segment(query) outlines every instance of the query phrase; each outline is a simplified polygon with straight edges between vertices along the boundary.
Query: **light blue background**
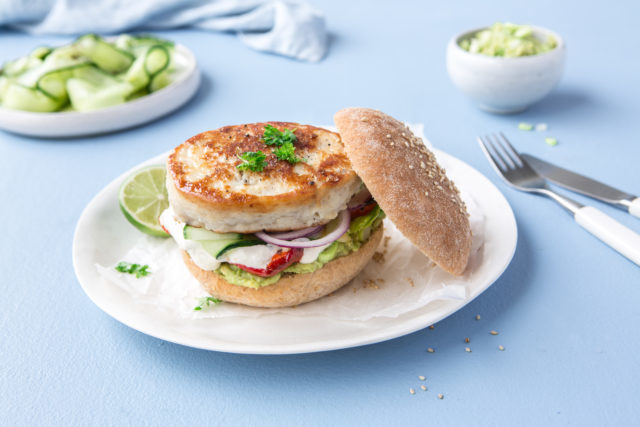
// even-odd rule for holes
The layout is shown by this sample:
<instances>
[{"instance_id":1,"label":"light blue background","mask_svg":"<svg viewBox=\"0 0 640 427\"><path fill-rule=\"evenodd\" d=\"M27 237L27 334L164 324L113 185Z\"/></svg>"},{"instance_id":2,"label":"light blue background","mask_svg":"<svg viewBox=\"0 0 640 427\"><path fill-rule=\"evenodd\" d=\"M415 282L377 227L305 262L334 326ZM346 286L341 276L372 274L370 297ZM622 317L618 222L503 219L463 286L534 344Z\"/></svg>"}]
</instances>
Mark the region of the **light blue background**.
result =
<instances>
[{"instance_id":1,"label":"light blue background","mask_svg":"<svg viewBox=\"0 0 640 427\"><path fill-rule=\"evenodd\" d=\"M315 1L326 14L333 41L328 57L320 64L306 64L248 50L233 36L185 30L161 33L193 49L205 76L197 97L178 113L145 126L107 136L70 140L37 140L0 132L0 223L2 227L0 242L0 425L58 424L385 425L631 425L639 418L640 350L640 269L586 233L553 202L509 189L497 179L473 139L478 134L502 129L514 140L518 148L639 194L640 38L636 23L640 12L637 2L480 1L449 2ZM515 257L504 275L478 299L435 326L395 340L348 350L293 356L245 356L195 350L145 336L111 319L87 299L74 276L71 259L72 232L83 208L100 189L124 171L202 131L228 124L269 120L329 123L337 109L355 105L378 108L408 122L423 122L431 143L472 165L498 184L513 207L518 223L519 240ZM553 29L565 37L568 48L567 70L559 87L549 98L518 116L495 116L481 112L467 102L448 81L444 60L446 43L455 33L498 20L533 23ZM42 43L61 44L70 39L0 32L0 60L11 59ZM596 202L590 202L638 232L640 221ZM548 133L527 133L516 130L519 121L549 123ZM557 137L560 145L551 148L543 142L544 135ZM420 390L419 374L427 377L428 392ZM465 353L464 337L470 337L473 353Z\"/></svg>"}]
</instances>

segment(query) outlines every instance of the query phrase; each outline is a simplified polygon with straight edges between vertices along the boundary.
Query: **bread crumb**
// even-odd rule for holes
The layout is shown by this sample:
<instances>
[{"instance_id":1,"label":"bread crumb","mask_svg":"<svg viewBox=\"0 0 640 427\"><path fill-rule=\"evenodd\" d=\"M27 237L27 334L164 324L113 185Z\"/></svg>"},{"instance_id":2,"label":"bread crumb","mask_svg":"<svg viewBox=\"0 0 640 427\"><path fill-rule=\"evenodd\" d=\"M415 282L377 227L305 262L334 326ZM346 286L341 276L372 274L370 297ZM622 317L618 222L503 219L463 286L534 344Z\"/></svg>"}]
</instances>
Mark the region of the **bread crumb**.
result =
<instances>
[{"instance_id":1,"label":"bread crumb","mask_svg":"<svg viewBox=\"0 0 640 427\"><path fill-rule=\"evenodd\" d=\"M370 279L365 279L364 282L363 288L379 289L380 288L376 285L374 280Z\"/></svg>"},{"instance_id":2,"label":"bread crumb","mask_svg":"<svg viewBox=\"0 0 640 427\"><path fill-rule=\"evenodd\" d=\"M411 287L414 287L414 282L411 278L407 277L404 279L409 283Z\"/></svg>"},{"instance_id":3,"label":"bread crumb","mask_svg":"<svg viewBox=\"0 0 640 427\"><path fill-rule=\"evenodd\" d=\"M384 255L386 255L382 252L375 252L371 259L375 260L373 261L379 264L383 264L385 263L385 259Z\"/></svg>"}]
</instances>

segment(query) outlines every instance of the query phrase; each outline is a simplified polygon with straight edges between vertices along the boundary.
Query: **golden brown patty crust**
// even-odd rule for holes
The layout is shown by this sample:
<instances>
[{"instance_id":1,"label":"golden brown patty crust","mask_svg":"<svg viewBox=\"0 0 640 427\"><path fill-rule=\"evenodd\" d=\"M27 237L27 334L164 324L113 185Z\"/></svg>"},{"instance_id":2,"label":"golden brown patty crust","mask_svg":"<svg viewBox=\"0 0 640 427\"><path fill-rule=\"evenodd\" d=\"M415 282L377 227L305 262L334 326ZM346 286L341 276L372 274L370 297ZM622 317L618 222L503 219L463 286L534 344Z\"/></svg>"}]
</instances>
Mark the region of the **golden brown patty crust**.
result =
<instances>
[{"instance_id":1,"label":"golden brown patty crust","mask_svg":"<svg viewBox=\"0 0 640 427\"><path fill-rule=\"evenodd\" d=\"M204 227L213 231L248 233L261 230L276 231L295 229L326 223L337 216L338 212L344 209L351 196L358 191L361 182L352 168L339 135L333 132L313 126L284 122L269 122L221 127L217 130L204 132L193 137L174 149L167 161L167 186L170 202L178 216L190 225ZM276 158L272 147L267 146L261 139L267 123L281 130L292 129L297 139L294 144L296 155L305 161L294 164ZM266 167L260 172L236 169L242 162L238 156L249 151L261 151L266 154Z\"/></svg>"}]
</instances>

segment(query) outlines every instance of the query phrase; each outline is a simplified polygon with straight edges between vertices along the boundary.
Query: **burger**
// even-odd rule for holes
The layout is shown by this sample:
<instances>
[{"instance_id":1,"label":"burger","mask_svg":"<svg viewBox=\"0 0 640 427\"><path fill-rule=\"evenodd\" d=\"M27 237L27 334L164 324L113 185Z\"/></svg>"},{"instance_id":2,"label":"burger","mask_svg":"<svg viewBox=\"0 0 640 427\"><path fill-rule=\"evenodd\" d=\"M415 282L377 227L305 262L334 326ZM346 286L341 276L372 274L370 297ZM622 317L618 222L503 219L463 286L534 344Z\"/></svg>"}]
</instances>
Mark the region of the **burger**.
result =
<instances>
[{"instance_id":1,"label":"burger","mask_svg":"<svg viewBox=\"0 0 640 427\"><path fill-rule=\"evenodd\" d=\"M160 217L160 223L182 249L185 265L210 295L224 301L259 307L281 307L294 306L320 298L337 290L356 276L373 256L383 236L383 220L387 215L408 239L439 266L455 276L464 273L471 247L471 234L467 212L456 188L424 144L401 122L379 111L361 108L348 108L338 112L334 118L338 133L313 126L286 122L271 122L228 126L196 135L174 149L167 161L167 188L170 206Z\"/></svg>"}]
</instances>

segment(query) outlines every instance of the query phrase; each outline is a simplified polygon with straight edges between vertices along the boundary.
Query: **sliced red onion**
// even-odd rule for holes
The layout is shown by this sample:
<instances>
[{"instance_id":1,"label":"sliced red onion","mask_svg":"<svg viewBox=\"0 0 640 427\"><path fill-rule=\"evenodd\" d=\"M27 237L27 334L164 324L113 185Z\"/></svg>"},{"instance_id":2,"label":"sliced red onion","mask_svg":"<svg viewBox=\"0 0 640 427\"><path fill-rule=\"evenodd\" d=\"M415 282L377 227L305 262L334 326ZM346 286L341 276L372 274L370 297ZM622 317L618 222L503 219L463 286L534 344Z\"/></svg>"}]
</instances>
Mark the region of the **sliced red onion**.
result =
<instances>
[{"instance_id":1,"label":"sliced red onion","mask_svg":"<svg viewBox=\"0 0 640 427\"><path fill-rule=\"evenodd\" d=\"M334 231L319 239L306 241L302 242L298 241L292 241L284 240L273 237L273 236L263 232L254 233L257 237L266 242L277 246L289 248L308 248L324 246L338 239L345 234L349 227L350 223L350 215L348 210L343 210L339 215L340 222Z\"/></svg>"},{"instance_id":2,"label":"sliced red onion","mask_svg":"<svg viewBox=\"0 0 640 427\"><path fill-rule=\"evenodd\" d=\"M324 227L324 225L319 225L321 226L316 226L298 230L292 230L294 231L275 233L269 235L274 238L286 240L290 240L294 239L308 236L316 233Z\"/></svg>"}]
</instances>

